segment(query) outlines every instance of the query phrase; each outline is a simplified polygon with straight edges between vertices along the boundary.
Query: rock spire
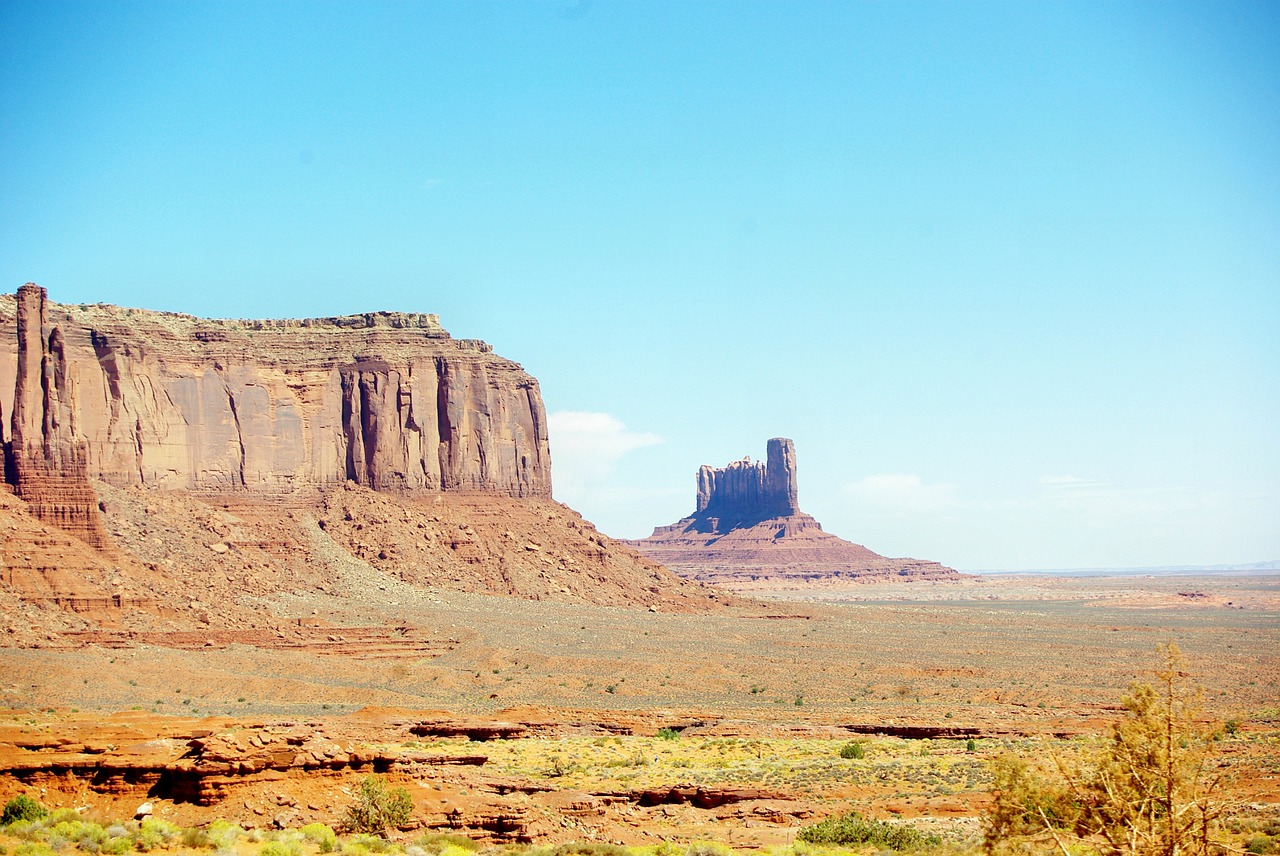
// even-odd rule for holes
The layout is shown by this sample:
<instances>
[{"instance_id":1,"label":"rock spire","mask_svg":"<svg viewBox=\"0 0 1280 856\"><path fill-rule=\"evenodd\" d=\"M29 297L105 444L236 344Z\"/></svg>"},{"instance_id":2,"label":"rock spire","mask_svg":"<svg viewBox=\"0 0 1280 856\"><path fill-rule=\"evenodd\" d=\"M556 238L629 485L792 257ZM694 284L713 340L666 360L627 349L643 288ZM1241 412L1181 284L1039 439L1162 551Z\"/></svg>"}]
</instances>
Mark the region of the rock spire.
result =
<instances>
[{"instance_id":1,"label":"rock spire","mask_svg":"<svg viewBox=\"0 0 1280 856\"><path fill-rule=\"evenodd\" d=\"M748 457L719 469L703 464L697 475L697 513L732 520L759 520L775 517L784 517L798 513L795 452L793 441L783 438L772 438L767 443L767 461L754 463Z\"/></svg>"},{"instance_id":2,"label":"rock spire","mask_svg":"<svg viewBox=\"0 0 1280 856\"><path fill-rule=\"evenodd\" d=\"M17 290L15 320L17 342L15 380L11 418L11 438L6 447L6 477L34 515L43 522L54 524L95 547L106 548L108 540L96 497L88 478L86 442L76 429L74 375L68 373L64 335L61 327L49 325L46 290L30 282Z\"/></svg>"}]
</instances>

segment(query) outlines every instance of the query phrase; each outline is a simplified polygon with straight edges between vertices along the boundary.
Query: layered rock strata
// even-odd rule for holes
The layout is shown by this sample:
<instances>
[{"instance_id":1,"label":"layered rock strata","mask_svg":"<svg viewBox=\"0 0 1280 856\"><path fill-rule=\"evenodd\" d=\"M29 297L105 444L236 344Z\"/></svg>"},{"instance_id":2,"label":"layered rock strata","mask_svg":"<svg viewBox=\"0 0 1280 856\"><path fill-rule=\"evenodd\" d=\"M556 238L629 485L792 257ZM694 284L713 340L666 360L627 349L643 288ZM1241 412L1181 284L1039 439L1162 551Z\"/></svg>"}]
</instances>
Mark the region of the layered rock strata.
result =
<instances>
[{"instance_id":1,"label":"layered rock strata","mask_svg":"<svg viewBox=\"0 0 1280 856\"><path fill-rule=\"evenodd\" d=\"M957 572L936 562L905 558L888 558L824 531L817 520L799 510L794 443L786 438L768 440L766 462L752 462L749 457L718 469L703 464L697 475L697 501L695 513L669 526L657 527L647 539L625 542L685 577L741 590L832 584L848 581L883 579L945 579L958 577Z\"/></svg>"},{"instance_id":2,"label":"layered rock strata","mask_svg":"<svg viewBox=\"0 0 1280 856\"><path fill-rule=\"evenodd\" d=\"M106 306L67 306L50 302L43 288L28 283L14 296L0 297L0 410L10 423L4 434L6 480L16 496L0 493L0 611L24 618L0 624L0 631L21 644L55 644L60 635L107 627L150 639L160 632L174 645L222 644L214 626L240 635L229 641L253 641L270 613L263 600L286 592L321 598L327 611L355 608L393 588L407 598L432 588L671 611L716 610L731 599L674 575L611 539L552 499L546 417L536 380L477 340L453 340L433 315L390 313L285 321L226 321ZM310 633L273 623L265 643L311 645ZM419 650L419 640L406 637L393 648L407 655ZM355 646L365 654L383 644L379 636Z\"/></svg>"},{"instance_id":3,"label":"layered rock strata","mask_svg":"<svg viewBox=\"0 0 1280 856\"><path fill-rule=\"evenodd\" d=\"M272 321L206 320L189 316L105 306L70 306L47 302L41 288L28 283L14 300L0 301L0 390L14 388L13 398L0 404L13 412L12 444L20 494L39 502L42 464L72 476L77 472L114 484L217 492L242 490L276 493L351 481L382 491L473 491L520 497L550 495L550 467L545 414L536 380L477 340L453 340L433 315L381 312L346 317ZM50 495L49 508L65 509L71 529L94 539L93 524L76 517L82 497L66 478L59 489L75 495Z\"/></svg>"},{"instance_id":4,"label":"layered rock strata","mask_svg":"<svg viewBox=\"0 0 1280 856\"><path fill-rule=\"evenodd\" d=\"M63 328L49 325L46 290L28 282L16 294L14 320L16 329L15 382L11 410L11 439L7 446L6 477L37 519L55 525L97 548L108 547L106 532L88 475L87 444L77 431L76 373L69 370Z\"/></svg>"}]
</instances>

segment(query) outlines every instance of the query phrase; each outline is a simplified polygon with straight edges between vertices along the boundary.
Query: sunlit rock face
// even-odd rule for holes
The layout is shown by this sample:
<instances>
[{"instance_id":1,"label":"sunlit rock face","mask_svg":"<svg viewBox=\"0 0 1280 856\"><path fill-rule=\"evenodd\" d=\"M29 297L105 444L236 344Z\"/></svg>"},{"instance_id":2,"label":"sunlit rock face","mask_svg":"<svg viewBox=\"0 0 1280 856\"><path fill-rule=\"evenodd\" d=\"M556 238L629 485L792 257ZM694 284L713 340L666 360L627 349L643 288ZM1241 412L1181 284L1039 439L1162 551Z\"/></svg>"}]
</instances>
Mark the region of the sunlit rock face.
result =
<instances>
[{"instance_id":1,"label":"sunlit rock face","mask_svg":"<svg viewBox=\"0 0 1280 856\"><path fill-rule=\"evenodd\" d=\"M29 284L0 304L0 406L12 416L9 440L20 473L31 470L32 448L55 467L83 468L87 477L115 484L209 491L281 492L350 481L382 491L474 491L513 496L551 496L551 478L545 412L536 380L478 340L453 340L433 315L380 312L346 317L266 321L216 320L103 305L71 306L48 302L43 289Z\"/></svg>"}]
</instances>

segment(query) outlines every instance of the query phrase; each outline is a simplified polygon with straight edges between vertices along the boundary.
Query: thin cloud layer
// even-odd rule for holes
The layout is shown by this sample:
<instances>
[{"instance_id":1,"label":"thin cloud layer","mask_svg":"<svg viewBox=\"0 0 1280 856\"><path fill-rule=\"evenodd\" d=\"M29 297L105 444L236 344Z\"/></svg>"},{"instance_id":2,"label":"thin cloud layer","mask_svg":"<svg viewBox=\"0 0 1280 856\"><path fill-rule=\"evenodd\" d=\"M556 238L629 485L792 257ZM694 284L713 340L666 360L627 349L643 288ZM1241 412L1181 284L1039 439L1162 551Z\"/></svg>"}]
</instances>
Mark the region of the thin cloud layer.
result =
<instances>
[{"instance_id":1,"label":"thin cloud layer","mask_svg":"<svg viewBox=\"0 0 1280 856\"><path fill-rule=\"evenodd\" d=\"M957 484L947 482L928 484L917 474L879 474L869 476L844 486L841 492L851 497L859 504L886 511L907 512L933 512L956 505Z\"/></svg>"},{"instance_id":2,"label":"thin cloud layer","mask_svg":"<svg viewBox=\"0 0 1280 856\"><path fill-rule=\"evenodd\" d=\"M557 495L569 500L608 478L622 458L635 450L662 443L662 438L655 434L629 430L622 421L607 413L576 411L558 411L548 415L552 441L553 482Z\"/></svg>"}]
</instances>

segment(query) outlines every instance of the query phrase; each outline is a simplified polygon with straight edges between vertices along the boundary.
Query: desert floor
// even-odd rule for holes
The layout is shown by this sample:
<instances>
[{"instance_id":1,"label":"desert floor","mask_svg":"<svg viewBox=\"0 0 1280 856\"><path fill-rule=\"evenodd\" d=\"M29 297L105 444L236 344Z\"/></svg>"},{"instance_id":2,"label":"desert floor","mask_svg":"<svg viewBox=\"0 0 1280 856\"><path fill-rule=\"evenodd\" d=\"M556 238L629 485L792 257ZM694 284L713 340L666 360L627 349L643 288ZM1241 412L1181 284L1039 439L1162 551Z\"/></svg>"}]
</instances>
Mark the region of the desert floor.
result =
<instances>
[{"instance_id":1,"label":"desert floor","mask_svg":"<svg viewBox=\"0 0 1280 856\"><path fill-rule=\"evenodd\" d=\"M1034 757L1084 758L1103 738L1128 684L1149 678L1158 643L1177 642L1204 694L1205 719L1231 723L1221 754L1232 770L1232 798L1244 811L1270 817L1280 803L1280 575L1142 577L991 576L950 583L864 585L823 591L779 592L714 615L676 615L391 587L354 602L283 594L270 602L275 616L311 629L310 642L264 649L210 633L145 639L107 631L61 638L57 647L0 649L0 745L42 734L46 752L61 738L71 749L120 754L125 739L93 736L124 731L139 744L205 733L311 734L409 759L391 768L391 778L413 786L416 815L425 827L467 829L509 809L534 841L597 840L636 844L710 837L739 847L786 843L803 824L849 806L880 816L907 817L960 839L974 836L989 781L986 761L1009 749ZM212 807L160 799L156 813L187 825L223 815L246 825L339 821L354 780L352 774L298 769L239 783ZM102 793L81 782L48 777L36 783L51 804L78 804L129 815L146 788ZM517 739L468 742L463 725L451 736L411 734L409 727L420 721L531 724ZM34 781L0 777L0 798L32 787ZM841 759L839 749L854 740L865 743L862 759ZM431 761L469 754L483 761L449 766ZM659 728L676 729L676 740L657 737Z\"/></svg>"}]
</instances>

